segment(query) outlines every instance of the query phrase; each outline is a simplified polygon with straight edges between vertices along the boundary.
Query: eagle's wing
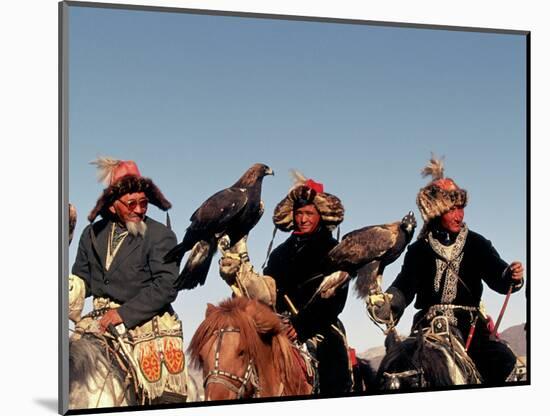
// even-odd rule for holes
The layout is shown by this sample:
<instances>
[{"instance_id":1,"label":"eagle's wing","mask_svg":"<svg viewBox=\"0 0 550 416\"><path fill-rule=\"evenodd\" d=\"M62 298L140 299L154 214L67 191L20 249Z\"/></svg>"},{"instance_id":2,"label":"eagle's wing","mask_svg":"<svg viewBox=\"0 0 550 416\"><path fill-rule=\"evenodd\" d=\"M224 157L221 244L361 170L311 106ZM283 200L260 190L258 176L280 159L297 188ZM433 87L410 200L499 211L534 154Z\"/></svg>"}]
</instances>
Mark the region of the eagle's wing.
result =
<instances>
[{"instance_id":1,"label":"eagle's wing","mask_svg":"<svg viewBox=\"0 0 550 416\"><path fill-rule=\"evenodd\" d=\"M394 245L397 239L399 228L399 223L380 225L365 227L351 232L345 235L340 243L332 249L329 255L335 264L350 264L358 267L375 259L379 258L390 248Z\"/></svg>"},{"instance_id":2,"label":"eagle's wing","mask_svg":"<svg viewBox=\"0 0 550 416\"><path fill-rule=\"evenodd\" d=\"M362 262L366 262L381 256L390 248L395 244L398 234L398 225L391 224L387 225L380 225L370 227L364 231L360 230L350 237L352 243L355 247L355 253Z\"/></svg>"},{"instance_id":3,"label":"eagle's wing","mask_svg":"<svg viewBox=\"0 0 550 416\"><path fill-rule=\"evenodd\" d=\"M260 199L260 204L256 219L254 223L251 228L251 229L255 227L263 215L265 208L264 202L261 200Z\"/></svg>"},{"instance_id":4,"label":"eagle's wing","mask_svg":"<svg viewBox=\"0 0 550 416\"><path fill-rule=\"evenodd\" d=\"M248 200L246 189L231 187L218 192L206 200L192 215L190 219L191 223L187 229L182 242L171 249L164 257L164 262L171 262L176 261L179 265L186 252L194 247L197 242L202 241L209 241L217 235L223 233L227 225L236 215L243 210ZM197 255L197 259L203 256Z\"/></svg>"},{"instance_id":5,"label":"eagle's wing","mask_svg":"<svg viewBox=\"0 0 550 416\"><path fill-rule=\"evenodd\" d=\"M210 229L220 231L244 208L248 200L247 190L243 188L228 188L218 192L210 197L194 212L190 219L192 223L191 227L195 229Z\"/></svg>"},{"instance_id":6,"label":"eagle's wing","mask_svg":"<svg viewBox=\"0 0 550 416\"><path fill-rule=\"evenodd\" d=\"M350 279L350 275L348 273L341 271L337 271L325 277L318 288L317 292L319 292L322 298L328 298L334 295L337 289L342 286Z\"/></svg>"}]
</instances>

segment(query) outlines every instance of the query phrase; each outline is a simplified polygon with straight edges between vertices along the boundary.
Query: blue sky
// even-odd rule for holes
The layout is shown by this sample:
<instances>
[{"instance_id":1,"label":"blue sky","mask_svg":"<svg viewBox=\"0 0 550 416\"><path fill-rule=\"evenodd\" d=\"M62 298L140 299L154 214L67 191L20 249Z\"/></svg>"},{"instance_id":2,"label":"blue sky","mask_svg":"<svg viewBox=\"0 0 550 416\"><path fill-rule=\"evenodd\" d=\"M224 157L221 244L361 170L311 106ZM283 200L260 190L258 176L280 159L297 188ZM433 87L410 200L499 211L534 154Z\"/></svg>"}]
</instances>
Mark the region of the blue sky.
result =
<instances>
[{"instance_id":1,"label":"blue sky","mask_svg":"<svg viewBox=\"0 0 550 416\"><path fill-rule=\"evenodd\" d=\"M428 182L418 174L432 152L446 157L446 173L471 193L465 219L469 226L491 240L505 260L526 260L526 103L525 37L520 35L481 33L280 20L70 7L69 34L69 198L79 211L77 238L86 224L86 218L102 189L89 162L101 154L137 161L143 175L151 177L174 206L170 213L178 241L182 238L191 213L211 194L232 184L253 162L268 163L277 174L264 180L263 197L267 212L249 237L250 256L257 269L263 263L273 228L270 214L292 184L288 172L292 167L325 184L326 191L340 196L347 211L341 234L363 226L396 221L411 209L422 224L415 202L417 191ZM183 322L187 342L203 316L207 302L215 303L231 294L213 267L204 287L180 293L174 306ZM341 318L347 329L350 344L360 351L383 343L382 333L368 320L362 303L351 292ZM501 328L526 321L525 290L513 295ZM483 297L490 313L496 317L505 298L486 289ZM387 287L400 269L402 258L386 270L383 286ZM414 309L412 305L397 329L407 334ZM164 214L152 206L148 215L164 222ZM281 243L287 236L279 231L274 244ZM76 251L76 242L70 249L71 265Z\"/></svg>"}]
</instances>

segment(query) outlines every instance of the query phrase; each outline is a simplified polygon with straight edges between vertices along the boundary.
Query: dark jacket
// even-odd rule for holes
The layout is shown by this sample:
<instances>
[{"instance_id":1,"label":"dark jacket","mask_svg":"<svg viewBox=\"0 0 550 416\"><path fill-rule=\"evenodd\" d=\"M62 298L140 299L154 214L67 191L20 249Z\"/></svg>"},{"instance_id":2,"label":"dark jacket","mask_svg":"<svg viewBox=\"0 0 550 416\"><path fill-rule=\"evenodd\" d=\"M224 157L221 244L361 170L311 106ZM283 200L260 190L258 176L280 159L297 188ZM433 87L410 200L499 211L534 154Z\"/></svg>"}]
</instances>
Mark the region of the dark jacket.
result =
<instances>
[{"instance_id":1,"label":"dark jacket","mask_svg":"<svg viewBox=\"0 0 550 416\"><path fill-rule=\"evenodd\" d=\"M108 271L104 270L109 237L111 232L112 222L104 219L86 227L82 233L75 262L72 269L72 273L82 278L86 284L86 296L107 297L122 305L118 311L126 327L132 328L149 320L154 316L167 311L173 313L170 304L176 299L177 293L174 283L178 275L176 263L167 264L163 263L163 256L178 243L175 234L164 225L146 216L147 230L144 237L128 235L124 240Z\"/></svg>"},{"instance_id":2,"label":"dark jacket","mask_svg":"<svg viewBox=\"0 0 550 416\"><path fill-rule=\"evenodd\" d=\"M406 306L410 304L416 295L415 308L420 310L414 321L414 325L421 319L430 306L443 303L450 303L456 305L478 307L481 299L483 288L482 282L486 283L492 290L502 294L506 294L513 280L508 276L502 276L508 264L502 260L490 241L479 234L469 230L464 244L463 255L460 265L456 287L450 289L455 293L453 302L442 302L442 297L445 284L445 278L440 283L437 291L435 281L437 255L431 247L427 239L418 240L408 247L401 271L387 291L396 295L397 300L392 302L392 308L397 312L398 316L402 314ZM469 323L464 322L460 329L466 330ZM514 291L520 290L521 285L513 289Z\"/></svg>"},{"instance_id":3,"label":"dark jacket","mask_svg":"<svg viewBox=\"0 0 550 416\"><path fill-rule=\"evenodd\" d=\"M310 300L325 276L333 272L328 268L327 254L337 243L330 231L323 227L313 234L305 235L292 235L271 253L267 266L262 273L275 279L277 287L277 312L281 313L290 311L289 307L285 301L283 295L287 294L299 312L298 316L292 319L300 340L304 341L319 332L325 332L332 324L336 324L338 315L342 312L346 301L348 289L347 285L338 289L333 297L324 299L319 296L306 307L306 305Z\"/></svg>"}]
</instances>

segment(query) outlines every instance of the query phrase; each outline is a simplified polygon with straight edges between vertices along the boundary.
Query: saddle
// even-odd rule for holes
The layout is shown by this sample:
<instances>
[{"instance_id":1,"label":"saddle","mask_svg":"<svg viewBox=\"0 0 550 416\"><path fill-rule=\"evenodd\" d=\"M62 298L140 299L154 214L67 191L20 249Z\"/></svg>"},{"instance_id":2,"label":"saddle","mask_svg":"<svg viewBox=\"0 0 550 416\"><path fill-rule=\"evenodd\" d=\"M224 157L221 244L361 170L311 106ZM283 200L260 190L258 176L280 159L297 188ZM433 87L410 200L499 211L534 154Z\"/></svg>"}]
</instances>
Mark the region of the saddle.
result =
<instances>
[{"instance_id":1,"label":"saddle","mask_svg":"<svg viewBox=\"0 0 550 416\"><path fill-rule=\"evenodd\" d=\"M124 324L111 329L109 334L101 335L99 328L98 320L106 311L119 305L105 298L95 298L94 303L94 310L80 320L76 326L75 336L85 333L93 334L102 341L107 353L114 356L119 366L133 381L135 393L143 405L147 401L152 402L162 396L171 395L176 395L180 397L180 402L184 402L187 395L187 372L183 350L183 334L180 321L175 316L168 313L155 317L141 325L126 331Z\"/></svg>"},{"instance_id":2,"label":"saddle","mask_svg":"<svg viewBox=\"0 0 550 416\"><path fill-rule=\"evenodd\" d=\"M449 322L449 317L445 315L438 315L431 318L430 326L422 330L422 335L423 341L431 347L446 352L453 360L464 375L468 384L481 384L481 378L475 364L469 356L464 346L464 341L460 332L456 327Z\"/></svg>"},{"instance_id":3,"label":"saddle","mask_svg":"<svg viewBox=\"0 0 550 416\"><path fill-rule=\"evenodd\" d=\"M316 384L317 374L317 361L310 353L307 348L305 344L298 346L297 344L293 344L292 351L294 355L294 360L295 364L301 368L303 377L307 383L315 388Z\"/></svg>"}]
</instances>

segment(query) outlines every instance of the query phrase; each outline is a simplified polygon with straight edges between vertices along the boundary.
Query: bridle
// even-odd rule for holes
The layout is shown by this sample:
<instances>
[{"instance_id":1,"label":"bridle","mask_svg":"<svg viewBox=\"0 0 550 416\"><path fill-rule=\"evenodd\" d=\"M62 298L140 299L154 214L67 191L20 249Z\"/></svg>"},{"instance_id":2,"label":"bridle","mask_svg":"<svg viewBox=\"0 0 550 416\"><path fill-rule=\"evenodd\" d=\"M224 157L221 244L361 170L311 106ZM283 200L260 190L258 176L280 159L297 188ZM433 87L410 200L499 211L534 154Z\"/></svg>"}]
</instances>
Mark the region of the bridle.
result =
<instances>
[{"instance_id":1,"label":"bridle","mask_svg":"<svg viewBox=\"0 0 550 416\"><path fill-rule=\"evenodd\" d=\"M249 384L251 385L253 393L252 397L259 397L260 388L257 373L252 358L250 358L243 376L238 376L232 373L220 369L219 365L220 353L224 333L240 333L240 329L230 327L218 329L215 333L217 340L215 354L214 368L208 372L203 383L205 389L209 383L217 383L222 385L237 395L237 399L243 398Z\"/></svg>"},{"instance_id":2,"label":"bridle","mask_svg":"<svg viewBox=\"0 0 550 416\"><path fill-rule=\"evenodd\" d=\"M383 375L385 378L389 379L388 386L389 390L396 390L401 388L401 384L402 380L408 379L412 380L411 387L426 387L426 381L425 383L424 373L422 369L419 370L415 369L401 372L393 373L384 372Z\"/></svg>"}]
</instances>

